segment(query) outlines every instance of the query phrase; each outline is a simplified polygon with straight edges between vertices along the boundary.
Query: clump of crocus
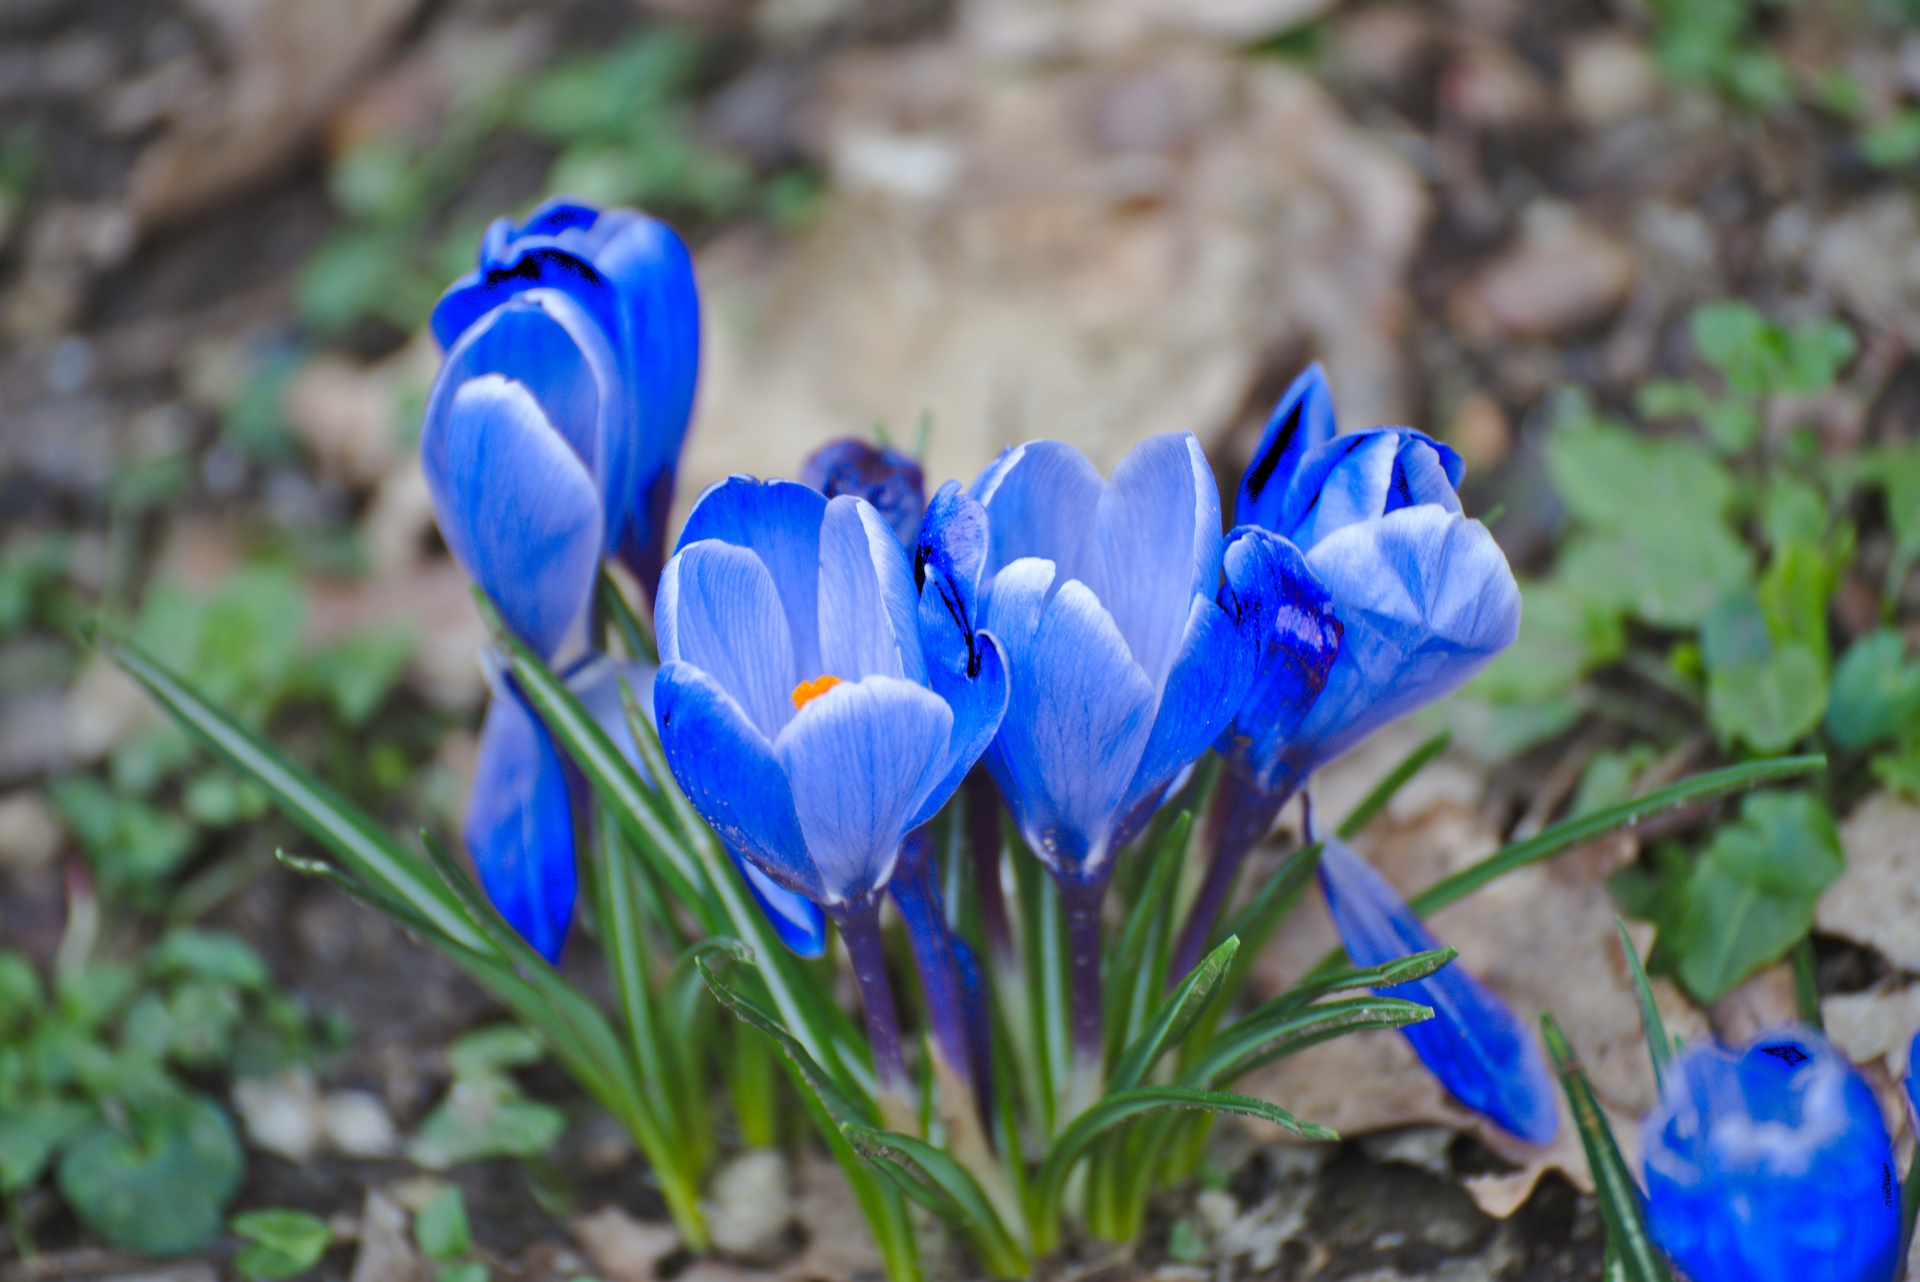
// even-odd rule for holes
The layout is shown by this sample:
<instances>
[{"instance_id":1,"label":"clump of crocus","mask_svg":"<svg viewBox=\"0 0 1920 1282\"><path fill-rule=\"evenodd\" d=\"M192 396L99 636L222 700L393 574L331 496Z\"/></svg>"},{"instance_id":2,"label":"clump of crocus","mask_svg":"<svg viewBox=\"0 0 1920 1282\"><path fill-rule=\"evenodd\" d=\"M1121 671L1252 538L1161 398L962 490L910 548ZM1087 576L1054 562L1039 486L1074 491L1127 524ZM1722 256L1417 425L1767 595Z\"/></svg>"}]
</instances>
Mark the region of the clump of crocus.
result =
<instances>
[{"instance_id":1,"label":"clump of crocus","mask_svg":"<svg viewBox=\"0 0 1920 1282\"><path fill-rule=\"evenodd\" d=\"M622 674L645 688L639 670L594 662L589 618L603 559L617 557L651 586L697 372L699 316L690 260L673 230L643 215L555 201L535 211L524 226L495 222L482 242L479 269L450 288L433 313L432 328L447 351L429 398L420 438L423 466L439 528L456 560L498 609L505 625L549 664L574 678L583 697L617 709L617 681ZM508 681L489 663L494 696L481 732L473 793L463 833L483 886L506 920L545 957L557 958L571 921L577 888L573 790L559 752Z\"/></svg>"},{"instance_id":2,"label":"clump of crocus","mask_svg":"<svg viewBox=\"0 0 1920 1282\"><path fill-rule=\"evenodd\" d=\"M1642 1122L1649 1226L1655 1240L1693 1282L1890 1282L1898 1264L1902 1196L1891 1143L1872 1089L1841 1053L1811 1029L1790 1028L1765 1034L1740 1051L1705 1043L1688 1048L1668 1068L1660 1103Z\"/></svg>"}]
</instances>

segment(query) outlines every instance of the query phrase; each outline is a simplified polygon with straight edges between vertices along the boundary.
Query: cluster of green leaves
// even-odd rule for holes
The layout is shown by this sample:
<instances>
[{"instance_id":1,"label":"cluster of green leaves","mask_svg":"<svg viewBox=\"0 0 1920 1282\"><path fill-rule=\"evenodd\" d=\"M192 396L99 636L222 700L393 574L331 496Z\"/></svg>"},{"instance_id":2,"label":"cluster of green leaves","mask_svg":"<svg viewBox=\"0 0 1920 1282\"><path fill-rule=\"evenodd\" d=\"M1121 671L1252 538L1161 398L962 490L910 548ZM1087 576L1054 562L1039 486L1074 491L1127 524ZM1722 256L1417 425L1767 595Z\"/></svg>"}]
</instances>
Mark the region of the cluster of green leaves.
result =
<instances>
[{"instance_id":1,"label":"cluster of green leaves","mask_svg":"<svg viewBox=\"0 0 1920 1282\"><path fill-rule=\"evenodd\" d=\"M19 1196L52 1173L66 1202L88 1227L116 1245L161 1255L202 1246L220 1227L221 1210L239 1183L243 1156L229 1120L218 1104L184 1084L181 1072L263 1073L286 1063L307 1062L339 1045L342 1033L273 989L263 962L246 943L230 935L181 927L169 933L136 965L101 960L78 964L47 989L35 968L21 955L0 950L0 1196L17 1208ZM16 1241L27 1242L24 1219L13 1220Z\"/></svg>"},{"instance_id":2,"label":"cluster of green leaves","mask_svg":"<svg viewBox=\"0 0 1920 1282\"><path fill-rule=\"evenodd\" d=\"M301 270L297 302L304 322L324 334L371 316L408 332L423 322L446 282L470 271L484 221L461 206L460 194L495 140L507 132L529 137L556 150L545 189L611 205L641 205L669 215L708 219L758 212L780 226L802 221L818 200L818 181L795 169L762 179L744 160L704 139L694 120L692 93L709 57L703 41L685 30L656 26L605 51L572 57L523 82L504 70L470 76L444 124L428 142L381 134L355 142L334 161L329 190L345 223Z\"/></svg>"},{"instance_id":3,"label":"cluster of green leaves","mask_svg":"<svg viewBox=\"0 0 1920 1282\"><path fill-rule=\"evenodd\" d=\"M520 1026L508 1024L489 1027L465 1035L450 1046L446 1055L454 1079L447 1095L422 1122L407 1151L410 1161L429 1170L444 1170L463 1163L503 1157L536 1158L548 1151L564 1131L565 1117L553 1106L525 1097L508 1070L537 1063L547 1054L537 1039Z\"/></svg>"},{"instance_id":4,"label":"cluster of green leaves","mask_svg":"<svg viewBox=\"0 0 1920 1282\"><path fill-rule=\"evenodd\" d=\"M424 1255L439 1266L435 1274L436 1282L488 1282L489 1272L484 1264L472 1258L472 1235L463 1195L458 1185L448 1184L414 1216L413 1231L416 1245Z\"/></svg>"},{"instance_id":5,"label":"cluster of green leaves","mask_svg":"<svg viewBox=\"0 0 1920 1282\"><path fill-rule=\"evenodd\" d=\"M1746 303L1729 300L1696 308L1688 323L1702 377L1648 382L1636 398L1641 418L1697 427L1657 434L1597 413L1583 397L1566 396L1547 446L1547 468L1566 510L1568 528L1552 576L1522 584L1526 604L1520 640L1471 687L1499 747L1512 752L1548 741L1589 713L1618 724L1628 742L1590 762L1574 812L1632 795L1636 776L1706 724L1722 752L1738 757L1815 750L1835 754L1843 783L1864 758L1884 784L1920 795L1920 667L1891 626L1869 632L1836 657L1828 617L1834 597L1857 554L1856 520L1882 495L1893 554L1882 608L1891 619L1900 585L1920 552L1920 448L1877 450L1839 462L1824 459L1812 432L1791 422L1794 400L1828 388L1856 351L1851 333L1830 319L1790 325L1768 320ZM1697 998L1711 1001L1803 939L1819 893L1839 872L1841 854L1825 798L1798 794L1754 800L1694 856L1668 844L1618 883L1623 903L1662 925L1653 968L1676 975Z\"/></svg>"},{"instance_id":6,"label":"cluster of green leaves","mask_svg":"<svg viewBox=\"0 0 1920 1282\"><path fill-rule=\"evenodd\" d=\"M1767 110L1787 104L1794 96L1794 83L1783 62L1764 42L1762 30L1767 11L1785 9L1793 0L1651 0L1647 10L1653 21L1655 54L1663 71L1678 82L1704 86L1749 110Z\"/></svg>"},{"instance_id":7,"label":"cluster of green leaves","mask_svg":"<svg viewBox=\"0 0 1920 1282\"><path fill-rule=\"evenodd\" d=\"M64 586L72 543L66 535L42 534L10 542L0 553L0 639L10 638L34 628L67 631L82 618L79 600Z\"/></svg>"}]
</instances>

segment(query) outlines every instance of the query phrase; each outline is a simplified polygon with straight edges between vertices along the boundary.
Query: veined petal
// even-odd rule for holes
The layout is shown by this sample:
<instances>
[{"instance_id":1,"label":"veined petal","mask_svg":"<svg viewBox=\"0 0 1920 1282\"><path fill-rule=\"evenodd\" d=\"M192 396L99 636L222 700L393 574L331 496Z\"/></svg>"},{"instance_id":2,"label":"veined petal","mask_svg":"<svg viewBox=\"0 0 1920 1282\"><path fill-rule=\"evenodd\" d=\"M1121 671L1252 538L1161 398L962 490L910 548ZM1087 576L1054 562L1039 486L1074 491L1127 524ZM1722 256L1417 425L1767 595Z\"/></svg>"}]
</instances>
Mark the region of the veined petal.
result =
<instances>
[{"instance_id":1,"label":"veined petal","mask_svg":"<svg viewBox=\"0 0 1920 1282\"><path fill-rule=\"evenodd\" d=\"M1196 439L1189 432L1152 437L1134 447L1118 464L1098 501L1089 564L1079 576L1094 592L1113 619L1150 684L1157 688L1164 682L1185 635L1191 604L1197 594L1211 599L1219 583L1221 544L1219 499L1212 473Z\"/></svg>"},{"instance_id":2,"label":"veined petal","mask_svg":"<svg viewBox=\"0 0 1920 1282\"><path fill-rule=\"evenodd\" d=\"M797 479L831 498L846 495L861 498L872 504L903 545L912 546L920 529L925 506L923 473L918 461L897 451L854 438L844 438L824 444L803 460Z\"/></svg>"},{"instance_id":3,"label":"veined petal","mask_svg":"<svg viewBox=\"0 0 1920 1282\"><path fill-rule=\"evenodd\" d=\"M1418 504L1435 504L1455 513L1463 511L1456 491L1463 477L1463 467L1457 455L1450 448L1423 435L1409 431L1401 436L1383 513Z\"/></svg>"},{"instance_id":4,"label":"veined petal","mask_svg":"<svg viewBox=\"0 0 1920 1282\"><path fill-rule=\"evenodd\" d=\"M957 481L947 481L927 507L914 553L915 587L922 587L928 566L936 568L956 592L956 598L970 626L978 618L977 595L988 552L988 520L985 508L974 498L962 492Z\"/></svg>"},{"instance_id":5,"label":"veined petal","mask_svg":"<svg viewBox=\"0 0 1920 1282\"><path fill-rule=\"evenodd\" d=\"M991 744L1002 723L1009 702L1010 684L1000 649L991 634L979 630L963 640L949 610L945 581L938 571L930 568L921 601L923 645L927 646L928 676L932 690L952 708L954 723L946 750L943 774L908 823L910 829L930 819L943 806Z\"/></svg>"},{"instance_id":6,"label":"veined petal","mask_svg":"<svg viewBox=\"0 0 1920 1282\"><path fill-rule=\"evenodd\" d=\"M1455 962L1427 978L1379 991L1433 1007L1434 1018L1402 1030L1424 1064L1455 1098L1528 1143L1547 1145L1557 1132L1559 1121L1555 1081L1533 1037L1500 999ZM1359 967L1375 966L1440 946L1390 884L1343 841L1327 837L1319 864L1319 878L1332 916L1350 958Z\"/></svg>"},{"instance_id":7,"label":"veined petal","mask_svg":"<svg viewBox=\"0 0 1920 1282\"><path fill-rule=\"evenodd\" d=\"M1503 554L1483 525L1429 505L1400 509L1384 517L1341 528L1306 554L1308 567L1332 595L1345 635L1323 692L1309 710L1294 737L1315 767L1335 758L1373 730L1458 689L1517 636L1521 605L1520 594Z\"/></svg>"},{"instance_id":8,"label":"veined petal","mask_svg":"<svg viewBox=\"0 0 1920 1282\"><path fill-rule=\"evenodd\" d=\"M508 689L491 700L482 729L463 837L484 890L501 915L532 948L551 963L558 958L570 924L577 890L574 820L565 769L545 729Z\"/></svg>"},{"instance_id":9,"label":"veined petal","mask_svg":"<svg viewBox=\"0 0 1920 1282\"><path fill-rule=\"evenodd\" d=\"M976 480L970 493L988 512L988 553L985 573L994 574L1015 560L1032 557L1054 561L1060 579L1086 579L1096 511L1104 485L1097 470L1080 451L1062 441L1038 440L1007 448Z\"/></svg>"},{"instance_id":10,"label":"veined petal","mask_svg":"<svg viewBox=\"0 0 1920 1282\"><path fill-rule=\"evenodd\" d=\"M1236 523L1280 530L1281 505L1303 458L1311 450L1333 439L1338 433L1332 394L1321 365L1315 361L1288 387L1271 414L1240 487L1236 504Z\"/></svg>"},{"instance_id":11,"label":"veined petal","mask_svg":"<svg viewBox=\"0 0 1920 1282\"><path fill-rule=\"evenodd\" d=\"M460 385L423 424L421 447L423 467L437 521L452 555L496 605L508 626L549 662L579 639L601 553L602 503L586 467L554 430L527 387L491 373Z\"/></svg>"},{"instance_id":12,"label":"veined petal","mask_svg":"<svg viewBox=\"0 0 1920 1282\"><path fill-rule=\"evenodd\" d=\"M789 722L794 711L790 696L799 679L792 661L793 647L782 602L766 564L750 550L712 539L682 546L664 571L656 603L658 642L663 662L684 661L703 671L735 700L769 742Z\"/></svg>"},{"instance_id":13,"label":"veined petal","mask_svg":"<svg viewBox=\"0 0 1920 1282\"><path fill-rule=\"evenodd\" d=\"M861 499L845 495L830 500L820 530L819 611L821 670L853 682L870 675L894 676L924 683L926 674L920 651L912 574L904 548L874 508Z\"/></svg>"},{"instance_id":14,"label":"veined petal","mask_svg":"<svg viewBox=\"0 0 1920 1282\"><path fill-rule=\"evenodd\" d=\"M1455 492L1465 468L1452 449L1411 428L1373 428L1329 441L1305 456L1282 502L1278 521L1270 526L1306 551L1344 525L1377 517L1413 503L1435 503L1457 514L1461 509Z\"/></svg>"},{"instance_id":15,"label":"veined petal","mask_svg":"<svg viewBox=\"0 0 1920 1282\"><path fill-rule=\"evenodd\" d=\"M1111 839L1114 846L1125 845L1157 808L1168 784L1222 733L1241 704L1254 671L1255 640L1213 601L1198 595L1192 601L1182 646L1163 688L1150 735L1119 810L1124 822Z\"/></svg>"},{"instance_id":16,"label":"veined petal","mask_svg":"<svg viewBox=\"0 0 1920 1282\"><path fill-rule=\"evenodd\" d=\"M691 804L729 847L743 853L777 883L819 903L825 894L796 815L792 789L771 744L719 683L692 664L671 661L664 664L655 680L655 709L668 766Z\"/></svg>"},{"instance_id":17,"label":"veined petal","mask_svg":"<svg viewBox=\"0 0 1920 1282\"><path fill-rule=\"evenodd\" d=\"M1048 599L1035 627L1030 624L1035 596L1044 596L1043 561L1016 562L995 578L988 599L988 626L1004 649L1011 687L1008 711L987 760L1011 812L1038 857L1056 872L1079 875L1097 868L1109 854L1109 835L1151 733L1157 699L1112 619L1086 586L1069 581Z\"/></svg>"},{"instance_id":18,"label":"veined petal","mask_svg":"<svg viewBox=\"0 0 1920 1282\"><path fill-rule=\"evenodd\" d=\"M954 719L948 705L923 686L893 677L873 676L858 682L843 682L807 703L774 743L774 751L790 782L794 807L823 888L822 904L835 905L882 888L890 874L910 817L939 778Z\"/></svg>"},{"instance_id":19,"label":"veined petal","mask_svg":"<svg viewBox=\"0 0 1920 1282\"><path fill-rule=\"evenodd\" d=\"M816 958L824 955L827 938L824 910L811 900L780 885L765 874L751 861L729 846L727 852L741 873L756 901L783 944L797 955L804 958Z\"/></svg>"},{"instance_id":20,"label":"veined petal","mask_svg":"<svg viewBox=\"0 0 1920 1282\"><path fill-rule=\"evenodd\" d=\"M451 350L462 334L495 309L529 290L545 288L564 292L588 312L609 337L620 334L620 303L612 283L580 254L550 238L540 237L511 241L500 248L500 256L454 282L436 304L428 323L443 350Z\"/></svg>"},{"instance_id":21,"label":"veined petal","mask_svg":"<svg viewBox=\"0 0 1920 1282\"><path fill-rule=\"evenodd\" d=\"M1290 792L1299 779L1291 771L1288 755L1300 723L1325 686L1339 650L1342 631L1331 595L1312 573L1299 549L1281 536L1257 527L1241 526L1229 535L1224 561L1226 578L1219 601L1256 645L1251 680L1232 722L1215 747L1265 792Z\"/></svg>"},{"instance_id":22,"label":"veined petal","mask_svg":"<svg viewBox=\"0 0 1920 1282\"><path fill-rule=\"evenodd\" d=\"M828 501L814 489L791 481L762 481L746 476L734 476L709 488L695 504L681 533L679 547L708 538L750 550L766 564L782 602L790 631L793 669L810 676L821 673L818 617L819 535Z\"/></svg>"}]
</instances>

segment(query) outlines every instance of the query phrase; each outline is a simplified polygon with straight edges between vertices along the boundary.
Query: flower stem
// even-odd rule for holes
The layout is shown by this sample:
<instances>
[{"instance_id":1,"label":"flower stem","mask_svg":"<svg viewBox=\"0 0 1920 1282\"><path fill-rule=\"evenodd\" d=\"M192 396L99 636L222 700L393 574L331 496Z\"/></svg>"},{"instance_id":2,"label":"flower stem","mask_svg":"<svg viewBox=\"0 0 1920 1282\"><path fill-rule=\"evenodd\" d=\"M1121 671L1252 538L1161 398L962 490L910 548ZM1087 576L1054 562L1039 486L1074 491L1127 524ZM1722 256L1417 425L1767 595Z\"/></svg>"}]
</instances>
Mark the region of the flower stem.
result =
<instances>
[{"instance_id":1,"label":"flower stem","mask_svg":"<svg viewBox=\"0 0 1920 1282\"><path fill-rule=\"evenodd\" d=\"M904 923L927 1001L931 1036L936 1051L970 1088L978 1079L973 1060L966 992L937 889L934 864L923 827L909 835L889 886Z\"/></svg>"},{"instance_id":2,"label":"flower stem","mask_svg":"<svg viewBox=\"0 0 1920 1282\"><path fill-rule=\"evenodd\" d=\"M1171 954L1167 977L1169 990L1182 981L1204 953L1207 941L1247 854L1265 837L1292 791L1266 792L1231 769L1223 770L1206 816L1202 840L1203 848L1213 851L1207 873Z\"/></svg>"},{"instance_id":3,"label":"flower stem","mask_svg":"<svg viewBox=\"0 0 1920 1282\"><path fill-rule=\"evenodd\" d=\"M851 958L861 997L881 1107L892 1125L893 1114L913 1115L911 1082L904 1061L897 1010L888 974L879 925L880 896L875 892L836 906L831 910Z\"/></svg>"},{"instance_id":4,"label":"flower stem","mask_svg":"<svg viewBox=\"0 0 1920 1282\"><path fill-rule=\"evenodd\" d=\"M990 775L980 767L971 772L964 783L964 812L968 842L975 878L982 936L993 964L998 968L1016 968L1018 961L1001 876L1002 839L1000 801Z\"/></svg>"},{"instance_id":5,"label":"flower stem","mask_svg":"<svg viewBox=\"0 0 1920 1282\"><path fill-rule=\"evenodd\" d=\"M1098 874L1091 878L1060 877L1057 882L1065 914L1070 971L1072 1055L1066 1107L1059 1123L1062 1127L1097 1100L1104 1086L1104 997L1101 974L1101 907L1108 877Z\"/></svg>"}]
</instances>

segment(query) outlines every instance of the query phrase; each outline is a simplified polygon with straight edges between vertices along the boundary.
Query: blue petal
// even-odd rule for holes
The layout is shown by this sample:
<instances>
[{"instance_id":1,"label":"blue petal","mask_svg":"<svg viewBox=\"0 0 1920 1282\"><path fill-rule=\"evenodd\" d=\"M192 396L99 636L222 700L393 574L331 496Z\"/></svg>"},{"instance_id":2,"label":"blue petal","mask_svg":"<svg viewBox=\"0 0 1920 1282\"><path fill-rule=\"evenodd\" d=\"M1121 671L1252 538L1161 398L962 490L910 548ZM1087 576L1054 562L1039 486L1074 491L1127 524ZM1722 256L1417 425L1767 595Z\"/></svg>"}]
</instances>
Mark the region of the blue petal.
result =
<instances>
[{"instance_id":1,"label":"blue petal","mask_svg":"<svg viewBox=\"0 0 1920 1282\"><path fill-rule=\"evenodd\" d=\"M1152 730L1157 698L1110 616L1084 585L1070 581L1048 598L1052 569L1042 560L1015 561L993 579L986 605L986 627L1001 644L1012 688L1007 713L987 760L1011 812L1036 855L1056 873L1078 875L1096 872L1108 856L1111 830Z\"/></svg>"},{"instance_id":2,"label":"blue petal","mask_svg":"<svg viewBox=\"0 0 1920 1282\"><path fill-rule=\"evenodd\" d=\"M749 550L717 541L702 541L682 548L665 569L656 603L658 646L663 661L684 661L703 671L741 707L770 742L794 715L791 695L797 682L787 618L768 567Z\"/></svg>"},{"instance_id":3,"label":"blue petal","mask_svg":"<svg viewBox=\"0 0 1920 1282\"><path fill-rule=\"evenodd\" d=\"M814 489L791 481L760 481L748 476L734 476L709 488L695 504L678 540L681 548L697 541L711 539L749 549L767 565L784 606L793 645L793 668L809 677L822 672L818 636L819 533L828 501Z\"/></svg>"},{"instance_id":4,"label":"blue petal","mask_svg":"<svg viewBox=\"0 0 1920 1282\"><path fill-rule=\"evenodd\" d=\"M1842 1055L1811 1029L1786 1029L1764 1034L1742 1053L1703 1043L1690 1047L1671 1065L1660 1105L1642 1121L1649 1227L1657 1243L1694 1282L1800 1282L1811 1277L1847 1282L1891 1282L1899 1263L1900 1185L1889 1138L1872 1089Z\"/></svg>"},{"instance_id":5,"label":"blue petal","mask_svg":"<svg viewBox=\"0 0 1920 1282\"><path fill-rule=\"evenodd\" d=\"M623 682L632 691L644 714L651 720L656 667L650 663L618 660L599 654L585 666L568 676L567 685L616 747L647 783L652 784L640 759L627 716L621 688Z\"/></svg>"},{"instance_id":6,"label":"blue petal","mask_svg":"<svg viewBox=\"0 0 1920 1282\"><path fill-rule=\"evenodd\" d=\"M1423 434L1409 428L1376 428L1335 439L1308 453L1284 499L1279 519L1271 527L1307 551L1336 530L1353 523L1372 519L1413 503L1433 503L1457 514L1461 509L1455 490L1461 470L1457 454Z\"/></svg>"},{"instance_id":7,"label":"blue petal","mask_svg":"<svg viewBox=\"0 0 1920 1282\"><path fill-rule=\"evenodd\" d=\"M1010 687L1007 671L997 643L989 633L968 630L954 590L936 566L927 566L920 602L920 636L930 687L954 712L954 724L945 755L945 773L908 823L911 828L925 822L942 807L995 738L1009 704Z\"/></svg>"},{"instance_id":8,"label":"blue petal","mask_svg":"<svg viewBox=\"0 0 1920 1282\"><path fill-rule=\"evenodd\" d=\"M565 769L545 729L510 691L503 691L491 701L480 735L473 786L462 835L484 890L501 915L537 953L552 963L559 957L571 920L577 889L574 821Z\"/></svg>"},{"instance_id":9,"label":"blue petal","mask_svg":"<svg viewBox=\"0 0 1920 1282\"><path fill-rule=\"evenodd\" d=\"M593 263L614 285L620 297L627 371L635 399L637 422L631 449L620 454L609 493L624 504L627 518L612 549L644 582L653 578L665 546L665 524L671 499L671 484L687 429L697 381L700 350L700 309L691 258L681 238L665 223L637 215L619 225L593 250Z\"/></svg>"},{"instance_id":10,"label":"blue petal","mask_svg":"<svg viewBox=\"0 0 1920 1282\"><path fill-rule=\"evenodd\" d=\"M1110 839L1116 847L1130 841L1157 807L1170 782L1207 749L1226 727L1244 698L1253 671L1254 639L1212 600L1197 596L1193 602L1181 648L1164 688L1147 743L1118 812L1126 820Z\"/></svg>"},{"instance_id":11,"label":"blue petal","mask_svg":"<svg viewBox=\"0 0 1920 1282\"><path fill-rule=\"evenodd\" d=\"M1433 1007L1434 1018L1402 1030L1423 1063L1458 1100L1527 1142L1542 1145L1552 1142L1559 1125L1556 1085L1537 1044L1513 1013L1490 991L1456 962L1427 978L1379 992ZM1329 837L1319 860L1319 878L1332 917L1348 954L1357 966L1375 966L1440 946L1387 881L1343 842Z\"/></svg>"},{"instance_id":12,"label":"blue petal","mask_svg":"<svg viewBox=\"0 0 1920 1282\"><path fill-rule=\"evenodd\" d=\"M1021 558L1033 557L1053 561L1060 581L1087 578L1095 516L1104 485L1097 470L1080 451L1060 441L1041 440L1007 448L977 479L969 492L987 511L989 542L985 572L990 575Z\"/></svg>"},{"instance_id":13,"label":"blue petal","mask_svg":"<svg viewBox=\"0 0 1920 1282\"><path fill-rule=\"evenodd\" d=\"M877 674L926 681L917 628L917 603L907 553L877 511L862 499L846 496L830 499L819 533L819 617L821 671L850 681Z\"/></svg>"},{"instance_id":14,"label":"blue petal","mask_svg":"<svg viewBox=\"0 0 1920 1282\"><path fill-rule=\"evenodd\" d=\"M1332 438L1338 433L1331 391L1320 363L1314 362L1292 383L1276 404L1241 483L1236 504L1236 522L1278 529L1281 504L1304 455Z\"/></svg>"},{"instance_id":15,"label":"blue petal","mask_svg":"<svg viewBox=\"0 0 1920 1282\"><path fill-rule=\"evenodd\" d=\"M1216 747L1266 793L1290 793L1299 780L1287 755L1301 721L1322 691L1338 654L1342 631L1330 593L1313 575L1300 551L1286 539L1261 528L1242 526L1230 534L1224 559L1226 581L1220 603L1257 644L1251 682L1231 724Z\"/></svg>"},{"instance_id":16,"label":"blue petal","mask_svg":"<svg viewBox=\"0 0 1920 1282\"><path fill-rule=\"evenodd\" d=\"M1220 510L1216 483L1198 442L1189 432L1152 437L1135 446L1116 467L1096 506L1094 538L1087 567L1075 576L1092 589L1120 631L1150 684L1157 689L1165 680L1184 639L1194 596L1212 599L1219 585L1221 546Z\"/></svg>"},{"instance_id":17,"label":"blue petal","mask_svg":"<svg viewBox=\"0 0 1920 1282\"><path fill-rule=\"evenodd\" d=\"M903 545L912 545L920 529L925 505L923 472L917 461L890 448L879 447L857 438L843 438L819 447L802 462L798 479L830 498L847 495L864 499L875 507Z\"/></svg>"},{"instance_id":18,"label":"blue petal","mask_svg":"<svg viewBox=\"0 0 1920 1282\"><path fill-rule=\"evenodd\" d=\"M502 247L501 257L454 282L435 305L429 324L442 349L452 349L462 334L496 308L533 289L548 288L567 294L582 306L610 337L620 332L620 303L614 285L584 257L546 237L511 242Z\"/></svg>"},{"instance_id":19,"label":"blue petal","mask_svg":"<svg viewBox=\"0 0 1920 1282\"><path fill-rule=\"evenodd\" d=\"M988 551L988 520L985 508L974 498L962 492L956 481L948 481L940 488L925 514L914 554L915 587L922 587L928 567L936 569L956 594L955 600L969 622L978 618L976 598Z\"/></svg>"},{"instance_id":20,"label":"blue petal","mask_svg":"<svg viewBox=\"0 0 1920 1282\"><path fill-rule=\"evenodd\" d=\"M1305 771L1332 760L1377 728L1457 690L1517 636L1521 596L1504 556L1484 526L1433 506L1417 506L1340 529L1307 553L1307 565L1332 596L1345 635L1325 687L1294 734Z\"/></svg>"},{"instance_id":21,"label":"blue petal","mask_svg":"<svg viewBox=\"0 0 1920 1282\"><path fill-rule=\"evenodd\" d=\"M885 886L911 817L939 778L954 719L948 706L924 686L896 678L876 676L837 685L806 703L774 743L774 753L785 770L796 811L823 888L822 904L830 906L866 895Z\"/></svg>"},{"instance_id":22,"label":"blue petal","mask_svg":"<svg viewBox=\"0 0 1920 1282\"><path fill-rule=\"evenodd\" d=\"M776 883L730 845L727 852L741 873L763 914L774 928L783 945L802 958L816 958L824 955L827 937L825 915L821 908L811 900Z\"/></svg>"},{"instance_id":23,"label":"blue petal","mask_svg":"<svg viewBox=\"0 0 1920 1282\"><path fill-rule=\"evenodd\" d=\"M655 712L668 766L689 801L726 844L745 855L778 884L818 902L823 890L795 812L792 790L771 745L726 691L706 673L685 662L666 662L655 679Z\"/></svg>"},{"instance_id":24,"label":"blue petal","mask_svg":"<svg viewBox=\"0 0 1920 1282\"><path fill-rule=\"evenodd\" d=\"M568 643L579 640L600 558L602 519L600 499L588 471L547 419L526 387L488 374L460 385L423 424L421 447L423 467L438 524L454 558L495 603L507 625L544 658L552 661Z\"/></svg>"}]
</instances>

